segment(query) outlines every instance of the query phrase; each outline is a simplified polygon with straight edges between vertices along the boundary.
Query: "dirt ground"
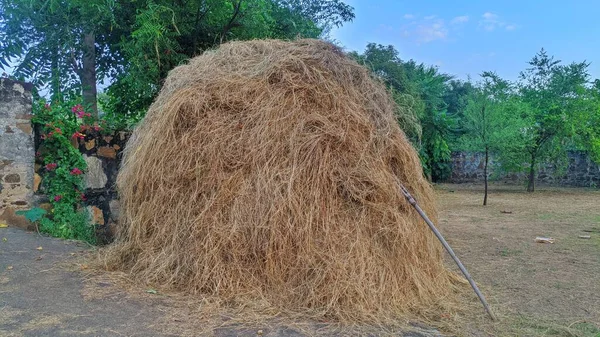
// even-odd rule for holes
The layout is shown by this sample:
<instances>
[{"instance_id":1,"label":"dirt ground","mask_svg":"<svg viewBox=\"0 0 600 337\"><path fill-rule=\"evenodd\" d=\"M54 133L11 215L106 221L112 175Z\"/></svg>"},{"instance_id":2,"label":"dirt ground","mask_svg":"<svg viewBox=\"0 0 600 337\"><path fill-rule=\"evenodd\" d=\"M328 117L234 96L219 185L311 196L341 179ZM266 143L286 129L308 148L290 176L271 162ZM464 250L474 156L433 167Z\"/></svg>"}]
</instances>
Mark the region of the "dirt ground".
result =
<instances>
[{"instance_id":1,"label":"dirt ground","mask_svg":"<svg viewBox=\"0 0 600 337\"><path fill-rule=\"evenodd\" d=\"M449 335L472 336L562 336L600 337L600 190L543 188L532 194L525 193L521 187L492 186L487 207L481 206L482 194L480 186L462 185L437 185L440 214L439 227L485 293L500 318L499 322L491 322L473 299L474 311L466 315L456 315L439 324ZM206 330L209 325L185 307L193 306L144 286L125 291L113 277L104 279L87 273L91 248L81 243L43 237L35 233L27 233L10 227L0 229L0 336L261 336L287 336L305 336L328 327L324 323L293 326L275 323L249 328L231 326ZM408 329L394 335L419 337L441 336L436 330L420 325L413 325ZM555 244L534 243L536 236L555 238ZM380 332L375 328L360 330L362 335L378 336ZM581 239L580 235L589 235L590 239Z\"/></svg>"},{"instance_id":2,"label":"dirt ground","mask_svg":"<svg viewBox=\"0 0 600 337\"><path fill-rule=\"evenodd\" d=\"M487 206L481 206L483 197L482 186L464 185L437 185L441 229L451 245L478 283L482 284L485 292L502 319L500 323L492 324L482 321L477 324L478 329L500 336L575 336L600 337L600 190L555 188L540 188L534 193L526 193L522 187L495 185L491 187ZM537 236L555 238L555 244L534 243ZM578 236L591 236L584 240Z\"/></svg>"}]
</instances>

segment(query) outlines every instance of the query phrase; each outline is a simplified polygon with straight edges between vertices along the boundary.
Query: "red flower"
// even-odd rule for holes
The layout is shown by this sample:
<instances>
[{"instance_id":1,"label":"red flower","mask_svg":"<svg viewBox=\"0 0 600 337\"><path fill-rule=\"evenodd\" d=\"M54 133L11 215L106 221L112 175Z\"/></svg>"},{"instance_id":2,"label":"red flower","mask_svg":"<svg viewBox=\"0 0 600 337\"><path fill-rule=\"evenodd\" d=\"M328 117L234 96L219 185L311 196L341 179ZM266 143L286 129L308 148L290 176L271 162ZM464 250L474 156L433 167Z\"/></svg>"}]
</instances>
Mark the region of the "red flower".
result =
<instances>
[{"instance_id":1,"label":"red flower","mask_svg":"<svg viewBox=\"0 0 600 337\"><path fill-rule=\"evenodd\" d=\"M101 128L99 126L95 125L94 124L93 128L95 131L99 131Z\"/></svg>"},{"instance_id":2,"label":"red flower","mask_svg":"<svg viewBox=\"0 0 600 337\"><path fill-rule=\"evenodd\" d=\"M46 170L51 171L55 169L56 169L57 165L56 163L50 163L46 165L45 166Z\"/></svg>"},{"instance_id":3,"label":"red flower","mask_svg":"<svg viewBox=\"0 0 600 337\"><path fill-rule=\"evenodd\" d=\"M83 173L79 168L75 168L73 169L72 169L70 173L73 175L79 175Z\"/></svg>"},{"instance_id":4,"label":"red flower","mask_svg":"<svg viewBox=\"0 0 600 337\"><path fill-rule=\"evenodd\" d=\"M62 198L62 196L60 195L58 195L54 197L54 201L57 202L61 200Z\"/></svg>"},{"instance_id":5,"label":"red flower","mask_svg":"<svg viewBox=\"0 0 600 337\"><path fill-rule=\"evenodd\" d=\"M82 201L86 201L87 199L84 193L83 194L82 192L80 196Z\"/></svg>"},{"instance_id":6,"label":"red flower","mask_svg":"<svg viewBox=\"0 0 600 337\"><path fill-rule=\"evenodd\" d=\"M85 138L85 135L79 132L75 132L72 136L72 138L82 139Z\"/></svg>"},{"instance_id":7,"label":"red flower","mask_svg":"<svg viewBox=\"0 0 600 337\"><path fill-rule=\"evenodd\" d=\"M55 128L55 132L59 134L62 134L62 130L59 128Z\"/></svg>"},{"instance_id":8,"label":"red flower","mask_svg":"<svg viewBox=\"0 0 600 337\"><path fill-rule=\"evenodd\" d=\"M36 157L40 157L41 155L40 151L37 151L35 154Z\"/></svg>"},{"instance_id":9,"label":"red flower","mask_svg":"<svg viewBox=\"0 0 600 337\"><path fill-rule=\"evenodd\" d=\"M83 118L86 114L84 111L83 107L79 104L72 107L72 112L76 114L78 118Z\"/></svg>"},{"instance_id":10,"label":"red flower","mask_svg":"<svg viewBox=\"0 0 600 337\"><path fill-rule=\"evenodd\" d=\"M50 109L51 111L51 108L49 104L47 103L45 103L44 108L49 111Z\"/></svg>"}]
</instances>

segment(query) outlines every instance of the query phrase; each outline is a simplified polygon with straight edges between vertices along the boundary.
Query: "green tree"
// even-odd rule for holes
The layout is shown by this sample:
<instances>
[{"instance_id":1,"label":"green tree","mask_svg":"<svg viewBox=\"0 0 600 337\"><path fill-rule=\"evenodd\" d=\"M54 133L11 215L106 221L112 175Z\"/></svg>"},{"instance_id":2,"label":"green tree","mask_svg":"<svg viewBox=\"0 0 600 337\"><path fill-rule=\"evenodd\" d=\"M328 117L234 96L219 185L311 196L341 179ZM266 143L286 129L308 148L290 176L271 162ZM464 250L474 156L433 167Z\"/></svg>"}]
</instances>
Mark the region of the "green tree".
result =
<instances>
[{"instance_id":1,"label":"green tree","mask_svg":"<svg viewBox=\"0 0 600 337\"><path fill-rule=\"evenodd\" d=\"M456 118L447 113L444 95L448 87L448 82L453 78L449 75L440 73L436 68L417 63L412 60L402 62L395 47L370 43L363 54L351 53L352 56L372 70L374 74L382 80L392 89L392 93L398 107L397 119L405 132L419 151L425 173L431 181L440 181L449 176L451 169L450 165L451 155L449 140L456 128Z\"/></svg>"},{"instance_id":2,"label":"green tree","mask_svg":"<svg viewBox=\"0 0 600 337\"><path fill-rule=\"evenodd\" d=\"M353 9L339 0L201 0L194 1L140 0L0 0L0 63L3 68L16 63L15 76L34 82L39 87L50 84L48 88L56 99L67 93L83 95L84 101L97 114L96 83L108 78L116 81L109 89L110 99L102 105L117 112L145 111L159 89L169 70L188 59L227 40L235 39L317 37L322 36L330 27L339 25L354 18Z\"/></svg>"},{"instance_id":3,"label":"green tree","mask_svg":"<svg viewBox=\"0 0 600 337\"><path fill-rule=\"evenodd\" d=\"M116 69L118 58L115 48L116 39L110 31L110 27L115 21L113 13L119 5L113 0L0 0L0 65L3 69L11 63L15 63L14 76L32 81L39 88L49 84L49 88L54 98L58 99L67 92L76 92L83 96L85 104L89 106L92 113L97 114L96 97L96 88L97 78L104 78Z\"/></svg>"},{"instance_id":4,"label":"green tree","mask_svg":"<svg viewBox=\"0 0 600 337\"><path fill-rule=\"evenodd\" d=\"M574 104L577 106L575 110L576 114L575 118L577 126L575 130L575 146L581 150L587 151L595 162L600 163L600 80L596 79L589 88L580 89L577 102Z\"/></svg>"},{"instance_id":5,"label":"green tree","mask_svg":"<svg viewBox=\"0 0 600 337\"><path fill-rule=\"evenodd\" d=\"M535 176L537 165L551 161L559 161L566 157L567 144L575 136L579 120L577 116L580 100L580 94L585 91L589 76L588 71L589 63L583 62L564 65L550 56L543 49L528 63L532 66L520 74L521 81L519 90L524 109L524 118L532 123L523 130L526 159L529 167L527 190L532 193L535 189Z\"/></svg>"},{"instance_id":6,"label":"green tree","mask_svg":"<svg viewBox=\"0 0 600 337\"><path fill-rule=\"evenodd\" d=\"M109 99L105 104L108 110L115 112L121 117L129 115L135 120L142 116L157 94L163 81L171 69L191 58L228 40L243 40L259 38L293 39L299 37L318 38L332 26L337 26L354 18L353 9L339 0L312 0L308 1L290 0L210 0L183 2L175 2L168 0L155 0L144 6L137 2L129 3L130 11L135 13L132 20L130 37L123 40L120 44L123 56L127 62L122 73L108 89Z\"/></svg>"},{"instance_id":7,"label":"green tree","mask_svg":"<svg viewBox=\"0 0 600 337\"><path fill-rule=\"evenodd\" d=\"M422 131L420 123L417 115L424 109L424 102L420 99L417 90L416 84L408 79L403 63L399 57L398 53L393 46L385 46L369 42L363 54L359 54L351 51L350 56L371 70L375 76L381 80L389 87L397 107L396 114L396 119L408 138L412 141L415 146L419 147L421 141Z\"/></svg>"},{"instance_id":8,"label":"green tree","mask_svg":"<svg viewBox=\"0 0 600 337\"><path fill-rule=\"evenodd\" d=\"M484 191L483 206L487 205L488 191L489 160L491 154L499 155L509 147L520 143L520 132L523 122L518 114L515 114L511 99L513 95L512 84L492 72L485 72L481 74L482 81L473 89L462 114L463 134L460 139L461 148L465 150L484 152Z\"/></svg>"},{"instance_id":9,"label":"green tree","mask_svg":"<svg viewBox=\"0 0 600 337\"><path fill-rule=\"evenodd\" d=\"M449 145L450 141L457 129L457 120L455 116L448 113L444 95L448 88L448 83L453 77L439 72L437 68L420 64L411 60L403 64L408 78L416 87L417 96L422 100L423 106L418 115L423 130L420 154L425 173L433 181L442 181L451 175L451 150Z\"/></svg>"}]
</instances>

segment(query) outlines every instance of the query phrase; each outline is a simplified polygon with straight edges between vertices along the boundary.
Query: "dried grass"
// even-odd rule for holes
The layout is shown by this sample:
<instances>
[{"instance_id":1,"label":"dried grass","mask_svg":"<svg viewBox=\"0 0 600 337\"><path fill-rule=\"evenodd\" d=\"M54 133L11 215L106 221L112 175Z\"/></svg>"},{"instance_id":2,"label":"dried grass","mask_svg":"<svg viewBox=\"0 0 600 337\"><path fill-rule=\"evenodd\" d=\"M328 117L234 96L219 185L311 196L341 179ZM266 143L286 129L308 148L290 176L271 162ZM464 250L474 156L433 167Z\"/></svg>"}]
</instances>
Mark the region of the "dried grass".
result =
<instances>
[{"instance_id":1,"label":"dried grass","mask_svg":"<svg viewBox=\"0 0 600 337\"><path fill-rule=\"evenodd\" d=\"M165 289L216 297L231 306L245 306L253 301L266 303L280 311L357 322L380 322L403 315L420 315L445 311L453 292L454 275L443 266L440 244L398 191L398 181L408 187L431 217L436 219L433 191L424 178L417 154L396 122L395 107L383 85L371 78L370 73L329 43L317 40L279 41L230 42L171 71L159 95L127 145L118 183L123 210L117 241L105 251L104 262L106 269L126 271L133 279Z\"/></svg>"}]
</instances>

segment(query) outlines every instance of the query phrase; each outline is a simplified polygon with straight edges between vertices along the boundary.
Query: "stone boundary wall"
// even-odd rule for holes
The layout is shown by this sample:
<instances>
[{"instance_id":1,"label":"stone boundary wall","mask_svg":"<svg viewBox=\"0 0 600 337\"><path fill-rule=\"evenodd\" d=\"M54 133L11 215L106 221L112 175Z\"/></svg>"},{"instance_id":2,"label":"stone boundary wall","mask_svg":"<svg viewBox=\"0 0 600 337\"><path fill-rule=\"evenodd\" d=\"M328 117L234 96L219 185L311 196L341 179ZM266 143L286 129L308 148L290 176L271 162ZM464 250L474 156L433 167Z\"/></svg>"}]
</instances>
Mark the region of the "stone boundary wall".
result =
<instances>
[{"instance_id":1,"label":"stone boundary wall","mask_svg":"<svg viewBox=\"0 0 600 337\"><path fill-rule=\"evenodd\" d=\"M86 132L85 139L73 140L73 146L77 147L82 154L87 166L84 175L84 182L86 187L84 194L86 199L83 203L90 217L91 222L96 226L97 236L101 243L107 243L114 235L115 226L118 220L120 210L118 200L116 185L116 179L124 147L129 137L129 133L121 131L109 134L94 132ZM44 191L36 189L37 206L43 208L49 208ZM43 179L43 175L37 174L44 164L39 161L36 166L35 178L38 187Z\"/></svg>"},{"instance_id":2,"label":"stone boundary wall","mask_svg":"<svg viewBox=\"0 0 600 337\"><path fill-rule=\"evenodd\" d=\"M17 210L30 208L34 182L34 159L35 155L33 133L31 122L32 103L31 84L0 77L0 221L7 222L14 218Z\"/></svg>"},{"instance_id":3,"label":"stone boundary wall","mask_svg":"<svg viewBox=\"0 0 600 337\"><path fill-rule=\"evenodd\" d=\"M600 165L594 162L586 152L582 151L568 151L568 165L566 170L561 174L557 174L557 170L555 165L551 164L546 165L537 172L536 183L548 185L552 185L576 187L593 187L600 188ZM447 182L454 183L482 183L484 179L484 162L485 158L484 153L478 152L452 152L452 172L450 177ZM525 173L520 173L506 174L494 171L495 163L493 156L490 158L489 173L490 180L499 181L511 184L519 184L525 182L527 177Z\"/></svg>"}]
</instances>

